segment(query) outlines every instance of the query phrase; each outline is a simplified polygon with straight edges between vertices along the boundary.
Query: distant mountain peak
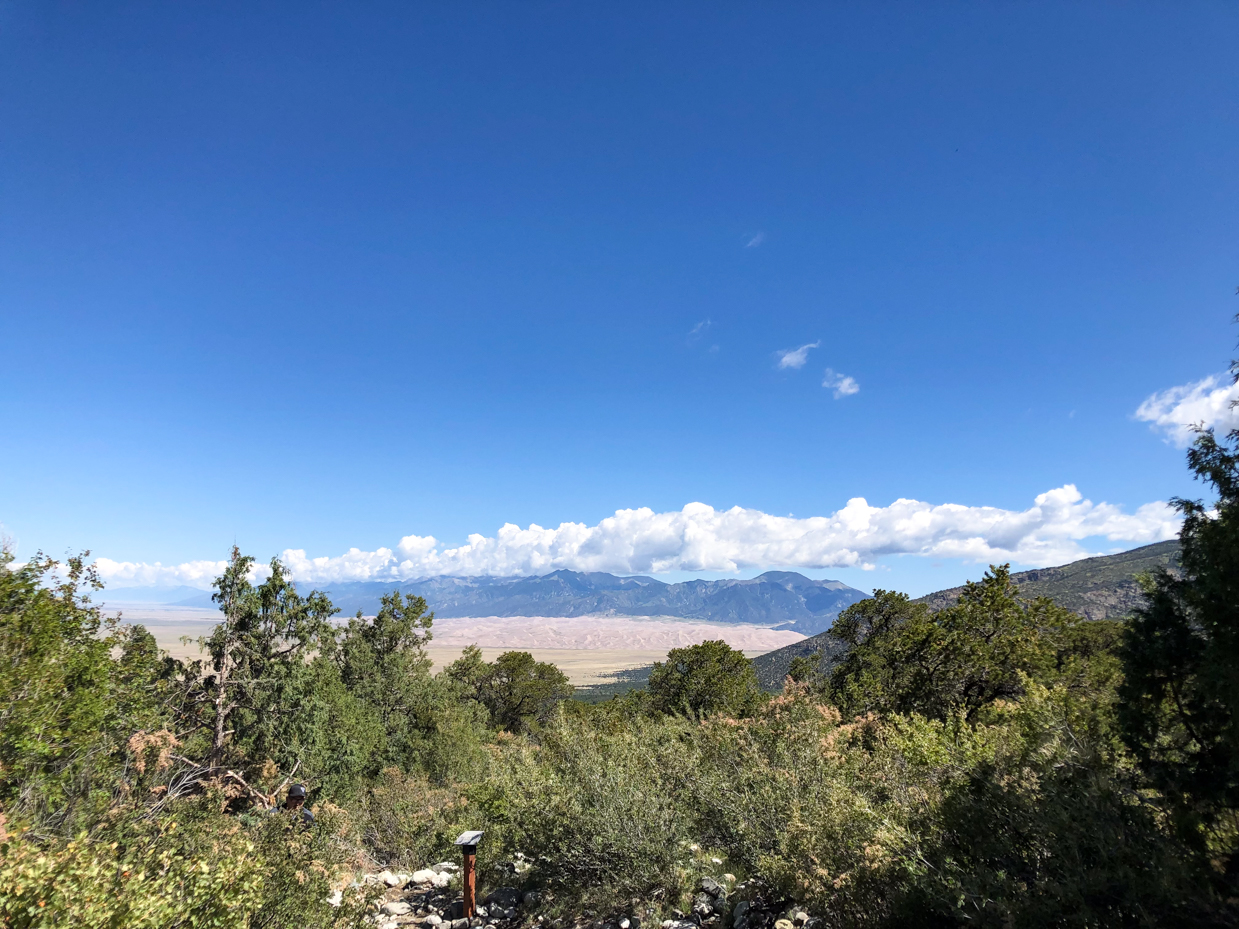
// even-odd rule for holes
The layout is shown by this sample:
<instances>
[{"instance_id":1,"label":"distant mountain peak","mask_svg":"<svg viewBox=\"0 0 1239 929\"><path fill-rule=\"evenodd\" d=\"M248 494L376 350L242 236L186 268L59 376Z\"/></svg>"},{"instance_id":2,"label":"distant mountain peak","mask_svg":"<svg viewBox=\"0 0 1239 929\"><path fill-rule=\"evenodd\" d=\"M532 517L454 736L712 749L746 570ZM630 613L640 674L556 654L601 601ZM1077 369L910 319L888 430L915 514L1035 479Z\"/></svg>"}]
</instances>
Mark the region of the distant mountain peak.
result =
<instances>
[{"instance_id":1,"label":"distant mountain peak","mask_svg":"<svg viewBox=\"0 0 1239 929\"><path fill-rule=\"evenodd\" d=\"M402 592L421 595L439 617L615 615L619 616L680 618L711 622L762 624L812 634L825 628L842 609L868 595L836 581L814 581L794 572L769 572L752 579L693 580L672 585L647 576L618 576L603 572L583 572L561 569L539 576L462 579L443 576L387 585L370 582L327 584L326 591L343 614L376 612L380 596L398 586Z\"/></svg>"}]
</instances>

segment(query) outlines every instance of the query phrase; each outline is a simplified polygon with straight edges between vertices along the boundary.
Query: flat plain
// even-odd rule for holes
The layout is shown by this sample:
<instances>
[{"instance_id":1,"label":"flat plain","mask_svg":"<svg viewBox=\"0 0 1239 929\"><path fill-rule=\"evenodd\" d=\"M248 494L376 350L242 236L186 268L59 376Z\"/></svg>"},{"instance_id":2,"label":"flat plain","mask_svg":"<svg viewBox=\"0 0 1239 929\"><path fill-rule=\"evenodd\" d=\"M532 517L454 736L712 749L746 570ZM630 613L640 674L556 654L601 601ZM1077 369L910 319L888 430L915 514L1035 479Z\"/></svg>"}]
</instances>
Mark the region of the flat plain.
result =
<instances>
[{"instance_id":1,"label":"flat plain","mask_svg":"<svg viewBox=\"0 0 1239 929\"><path fill-rule=\"evenodd\" d=\"M609 616L563 618L555 617L452 618L435 621L433 642L426 650L438 670L455 659L469 645L478 644L488 662L509 649L528 651L538 660L556 664L577 687L606 681L612 672L645 666L664 659L669 649L720 638L752 658L805 638L798 633L753 625L704 623L671 619L643 619ZM144 625L171 656L183 659L199 657L198 638L207 634L219 618L219 612L211 609L143 604L109 604L109 612L119 610L125 622Z\"/></svg>"}]
</instances>

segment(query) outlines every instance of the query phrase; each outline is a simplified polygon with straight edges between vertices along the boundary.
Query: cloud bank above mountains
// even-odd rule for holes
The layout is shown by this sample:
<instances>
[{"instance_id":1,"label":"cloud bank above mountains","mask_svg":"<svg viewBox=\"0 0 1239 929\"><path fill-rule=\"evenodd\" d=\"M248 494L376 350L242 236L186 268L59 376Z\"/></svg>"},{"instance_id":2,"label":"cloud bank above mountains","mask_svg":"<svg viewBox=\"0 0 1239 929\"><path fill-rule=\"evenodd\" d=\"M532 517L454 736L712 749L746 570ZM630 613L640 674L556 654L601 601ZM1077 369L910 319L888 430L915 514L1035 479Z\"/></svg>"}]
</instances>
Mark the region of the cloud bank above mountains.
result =
<instances>
[{"instance_id":1,"label":"cloud bank above mountains","mask_svg":"<svg viewBox=\"0 0 1239 929\"><path fill-rule=\"evenodd\" d=\"M492 536L472 534L464 545L445 548L435 537L408 535L393 548L364 551L354 548L339 556L310 557L301 549L287 549L280 556L297 580L312 583L376 580L404 580L437 575L535 576L560 569L633 574L680 572L735 572L758 568L870 568L882 556L903 555L961 559L978 563L1011 561L1021 565L1060 564L1092 554L1079 543L1088 538L1101 538L1126 545L1145 544L1176 537L1180 518L1164 501L1145 504L1131 514L1112 504L1089 502L1072 484L1036 496L1033 506L1021 511L900 499L885 507L870 506L864 498L854 498L830 517L781 517L738 506L722 511L702 503L690 503L679 511L656 513L649 508L623 509L593 526L568 521L555 528L506 524ZM197 561L174 565L122 562L99 557L97 569L110 586L187 585L206 589L223 568L224 561Z\"/></svg>"}]
</instances>

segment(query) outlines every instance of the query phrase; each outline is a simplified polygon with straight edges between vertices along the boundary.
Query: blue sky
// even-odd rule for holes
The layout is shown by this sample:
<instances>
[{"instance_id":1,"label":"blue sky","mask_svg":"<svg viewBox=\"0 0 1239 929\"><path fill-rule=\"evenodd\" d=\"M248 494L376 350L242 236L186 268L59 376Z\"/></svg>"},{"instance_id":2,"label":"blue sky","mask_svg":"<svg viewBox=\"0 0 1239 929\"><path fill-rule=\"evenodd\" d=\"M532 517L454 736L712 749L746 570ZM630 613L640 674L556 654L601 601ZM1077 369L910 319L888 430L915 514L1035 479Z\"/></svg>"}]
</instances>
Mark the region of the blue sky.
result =
<instances>
[{"instance_id":1,"label":"blue sky","mask_svg":"<svg viewBox=\"0 0 1239 929\"><path fill-rule=\"evenodd\" d=\"M302 576L338 576L349 548L358 574L400 562L501 573L565 565L688 576L751 575L781 559L814 575L921 592L955 583L1004 552L1026 565L1133 546L1167 534L1157 501L1194 493L1174 431L1179 401L1218 401L1236 338L1239 16L1232 4L153 4L5 4L0 19L0 520L20 555L88 548L115 565L112 583L201 582L195 574L140 569L223 558L234 541L263 559L289 548L307 553ZM833 514L865 498L881 538L860 544ZM585 528L509 544L495 535L503 524ZM900 497L961 510L926 510L919 531L889 507ZM1073 484L1083 500L1047 517L1037 495ZM780 353L811 344L800 367L779 365ZM733 518L682 514L698 501ZM478 534L472 557L442 556ZM602 527L618 510L651 510Z\"/></svg>"}]
</instances>

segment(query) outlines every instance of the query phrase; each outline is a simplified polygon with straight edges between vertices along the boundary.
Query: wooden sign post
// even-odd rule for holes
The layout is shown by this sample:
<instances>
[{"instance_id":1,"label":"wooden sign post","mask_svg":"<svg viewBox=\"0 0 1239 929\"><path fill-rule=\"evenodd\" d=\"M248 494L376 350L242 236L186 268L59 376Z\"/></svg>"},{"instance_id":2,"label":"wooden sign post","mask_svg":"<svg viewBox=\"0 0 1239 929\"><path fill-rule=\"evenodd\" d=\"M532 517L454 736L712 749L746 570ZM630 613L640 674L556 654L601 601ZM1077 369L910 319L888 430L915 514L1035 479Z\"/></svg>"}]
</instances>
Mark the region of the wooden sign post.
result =
<instances>
[{"instance_id":1,"label":"wooden sign post","mask_svg":"<svg viewBox=\"0 0 1239 929\"><path fill-rule=\"evenodd\" d=\"M463 861L463 917L470 919L476 916L476 848L485 832L482 831L470 831L461 834L453 843L462 847Z\"/></svg>"}]
</instances>

